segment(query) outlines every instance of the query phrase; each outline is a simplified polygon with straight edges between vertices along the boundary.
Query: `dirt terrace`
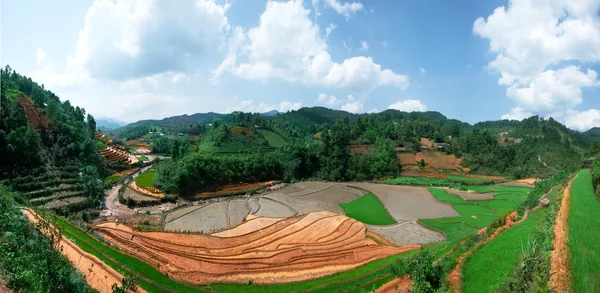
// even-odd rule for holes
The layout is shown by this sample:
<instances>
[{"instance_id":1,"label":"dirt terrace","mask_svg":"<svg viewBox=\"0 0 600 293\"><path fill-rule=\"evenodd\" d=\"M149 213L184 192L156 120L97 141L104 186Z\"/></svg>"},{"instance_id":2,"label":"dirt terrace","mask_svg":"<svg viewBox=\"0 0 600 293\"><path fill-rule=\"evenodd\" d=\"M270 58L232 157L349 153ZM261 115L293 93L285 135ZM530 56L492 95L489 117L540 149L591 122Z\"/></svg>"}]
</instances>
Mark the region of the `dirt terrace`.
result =
<instances>
[{"instance_id":1,"label":"dirt terrace","mask_svg":"<svg viewBox=\"0 0 600 293\"><path fill-rule=\"evenodd\" d=\"M107 265L95 256L84 251L71 241L63 236L62 235L57 246L59 247L62 254L66 256L73 266L83 274L89 286L103 293L105 292L109 293L112 292L111 286L116 283L120 286L123 275ZM28 218L30 222L37 223L39 219L33 210L23 209L22 211ZM138 287L137 292L147 292L143 289ZM54 229L52 226L50 229Z\"/></svg>"},{"instance_id":2,"label":"dirt terrace","mask_svg":"<svg viewBox=\"0 0 600 293\"><path fill-rule=\"evenodd\" d=\"M456 217L460 215L453 209L451 205L437 201L430 193L427 188L389 185L382 184L362 183L352 183L351 185L370 191L379 197L392 217L398 222L410 220L426 219L430 219L448 217Z\"/></svg>"},{"instance_id":3,"label":"dirt terrace","mask_svg":"<svg viewBox=\"0 0 600 293\"><path fill-rule=\"evenodd\" d=\"M218 233L220 237L205 235L182 234L161 232L137 232L126 226L108 222L94 227L106 239L133 254L150 263L172 278L196 284L202 284L219 282L232 283L248 283L250 279L255 283L280 283L300 281L326 276L350 269L371 261L418 248L420 246L394 247L379 245L372 240L366 238L366 228L364 224L345 216L326 211L321 211L302 216L271 220L260 217L252 218L231 230Z\"/></svg>"}]
</instances>

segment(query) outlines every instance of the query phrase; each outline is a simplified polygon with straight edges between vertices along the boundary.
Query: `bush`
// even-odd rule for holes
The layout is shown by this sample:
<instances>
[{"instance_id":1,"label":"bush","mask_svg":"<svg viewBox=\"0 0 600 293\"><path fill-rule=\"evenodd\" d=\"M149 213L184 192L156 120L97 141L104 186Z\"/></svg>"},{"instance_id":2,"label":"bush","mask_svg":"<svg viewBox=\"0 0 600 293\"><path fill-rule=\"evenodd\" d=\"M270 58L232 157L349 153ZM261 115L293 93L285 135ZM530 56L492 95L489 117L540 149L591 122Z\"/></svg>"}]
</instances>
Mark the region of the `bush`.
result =
<instances>
[{"instance_id":1,"label":"bush","mask_svg":"<svg viewBox=\"0 0 600 293\"><path fill-rule=\"evenodd\" d=\"M438 264L434 264L434 257L428 250L424 249L421 252L409 259L401 259L392 264L390 268L391 272L398 277L402 277L408 274L411 276L413 289L414 293L427 293L434 292L442 287L443 274L442 267Z\"/></svg>"}]
</instances>

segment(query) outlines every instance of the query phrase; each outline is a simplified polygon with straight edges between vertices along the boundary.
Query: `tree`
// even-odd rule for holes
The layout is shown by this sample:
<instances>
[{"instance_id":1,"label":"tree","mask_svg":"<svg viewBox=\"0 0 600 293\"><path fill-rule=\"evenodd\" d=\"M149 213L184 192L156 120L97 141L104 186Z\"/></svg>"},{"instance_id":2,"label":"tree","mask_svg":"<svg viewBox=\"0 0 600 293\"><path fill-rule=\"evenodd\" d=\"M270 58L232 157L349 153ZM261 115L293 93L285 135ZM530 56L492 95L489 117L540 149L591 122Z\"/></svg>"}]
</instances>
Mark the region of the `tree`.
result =
<instances>
[{"instance_id":1,"label":"tree","mask_svg":"<svg viewBox=\"0 0 600 293\"><path fill-rule=\"evenodd\" d=\"M124 293L135 292L137 289L136 279L135 275L130 277L124 277L121 286L119 286L116 283L112 285L111 290L112 288L112 293Z\"/></svg>"},{"instance_id":2,"label":"tree","mask_svg":"<svg viewBox=\"0 0 600 293\"><path fill-rule=\"evenodd\" d=\"M94 140L95 138L96 126L96 122L94 118L91 114L88 114L87 117L87 123L89 131L91 135L91 139Z\"/></svg>"},{"instance_id":3,"label":"tree","mask_svg":"<svg viewBox=\"0 0 600 293\"><path fill-rule=\"evenodd\" d=\"M350 140L349 120L347 116L345 118L336 122L327 133L324 133L324 149L321 155L323 177L331 181L342 181L347 179L348 168L351 155L349 146Z\"/></svg>"}]
</instances>

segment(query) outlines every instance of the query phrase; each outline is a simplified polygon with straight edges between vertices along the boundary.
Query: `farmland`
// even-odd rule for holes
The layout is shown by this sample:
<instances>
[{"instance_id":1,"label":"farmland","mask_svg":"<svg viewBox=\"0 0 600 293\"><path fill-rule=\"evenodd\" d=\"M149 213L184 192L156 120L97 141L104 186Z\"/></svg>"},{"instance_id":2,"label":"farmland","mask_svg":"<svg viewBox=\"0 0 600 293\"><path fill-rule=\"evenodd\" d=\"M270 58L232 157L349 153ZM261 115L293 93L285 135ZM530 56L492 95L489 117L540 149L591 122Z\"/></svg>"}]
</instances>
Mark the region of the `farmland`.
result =
<instances>
[{"instance_id":1,"label":"farmland","mask_svg":"<svg viewBox=\"0 0 600 293\"><path fill-rule=\"evenodd\" d=\"M152 169L153 170L148 170L136 177L135 181L137 185L141 187L146 188L152 187L157 174L157 171Z\"/></svg>"},{"instance_id":2,"label":"farmland","mask_svg":"<svg viewBox=\"0 0 600 293\"><path fill-rule=\"evenodd\" d=\"M600 218L597 216L600 211L600 203L594 194L590 172L589 170L582 170L578 174L572 185L571 194L571 204L569 213L568 232L568 240L572 270L572 276L573 292L598 292L600 288L600 251L598 244L600 242L600 234L596 232L600 224Z\"/></svg>"},{"instance_id":3,"label":"farmland","mask_svg":"<svg viewBox=\"0 0 600 293\"><path fill-rule=\"evenodd\" d=\"M344 209L345 214L366 224L377 225L388 225L396 223L386 210L382 203L376 196L371 193L369 193L351 202L339 205Z\"/></svg>"}]
</instances>

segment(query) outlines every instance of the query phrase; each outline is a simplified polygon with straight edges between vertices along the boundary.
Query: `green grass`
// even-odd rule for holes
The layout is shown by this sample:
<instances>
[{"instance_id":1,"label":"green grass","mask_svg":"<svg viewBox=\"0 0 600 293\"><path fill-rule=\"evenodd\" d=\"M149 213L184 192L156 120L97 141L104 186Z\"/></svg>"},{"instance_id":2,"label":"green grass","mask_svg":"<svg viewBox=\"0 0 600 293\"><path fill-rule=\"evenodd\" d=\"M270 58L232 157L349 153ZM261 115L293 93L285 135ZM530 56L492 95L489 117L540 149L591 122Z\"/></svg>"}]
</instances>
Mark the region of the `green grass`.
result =
<instances>
[{"instance_id":1,"label":"green grass","mask_svg":"<svg viewBox=\"0 0 600 293\"><path fill-rule=\"evenodd\" d=\"M154 180L158 172L154 169L151 170L148 170L136 177L135 181L138 186L149 188L147 187L152 187L153 185Z\"/></svg>"},{"instance_id":2,"label":"green grass","mask_svg":"<svg viewBox=\"0 0 600 293\"><path fill-rule=\"evenodd\" d=\"M495 213L493 210L487 207L473 204L456 204L452 207L462 216L467 216L479 214L485 214L494 215Z\"/></svg>"},{"instance_id":3,"label":"green grass","mask_svg":"<svg viewBox=\"0 0 600 293\"><path fill-rule=\"evenodd\" d=\"M571 202L569 214L569 235L568 239L570 250L570 256L572 268L572 276L573 292L600 292L600 235L599 231L600 225L600 203L595 197L591 179L591 175L589 170L581 170L572 184L571 195Z\"/></svg>"},{"instance_id":4,"label":"green grass","mask_svg":"<svg viewBox=\"0 0 600 293\"><path fill-rule=\"evenodd\" d=\"M441 223L465 223L470 225L478 229L481 229L491 224L494 220L498 218L498 216L491 214L475 214L473 215L457 217L441 218L435 220ZM476 217L477 218L473 218L473 216Z\"/></svg>"},{"instance_id":5,"label":"green grass","mask_svg":"<svg viewBox=\"0 0 600 293\"><path fill-rule=\"evenodd\" d=\"M104 183L108 184L112 184L111 185L117 182L121 177L122 176L118 176L112 175L110 176L109 176L104 179Z\"/></svg>"},{"instance_id":6,"label":"green grass","mask_svg":"<svg viewBox=\"0 0 600 293\"><path fill-rule=\"evenodd\" d=\"M526 193L505 192L504 192L496 192L494 199L508 200L519 204L525 201L527 197L526 198Z\"/></svg>"},{"instance_id":7,"label":"green grass","mask_svg":"<svg viewBox=\"0 0 600 293\"><path fill-rule=\"evenodd\" d=\"M459 175L447 175L446 178L447 179L451 181L463 183L461 182L465 182L477 184L488 184L494 181L492 179L484 178L478 178L470 177Z\"/></svg>"},{"instance_id":8,"label":"green grass","mask_svg":"<svg viewBox=\"0 0 600 293\"><path fill-rule=\"evenodd\" d=\"M468 235L476 233L478 230L477 228L469 224L463 223L443 223L433 219L421 219L420 222L425 225L442 231L446 236L446 240L451 242L462 238Z\"/></svg>"},{"instance_id":9,"label":"green grass","mask_svg":"<svg viewBox=\"0 0 600 293\"><path fill-rule=\"evenodd\" d=\"M278 148L287 144L287 143L284 138L280 135L272 131L268 130L261 130L263 129L257 131L262 134L265 138L270 146L276 148Z\"/></svg>"},{"instance_id":10,"label":"green grass","mask_svg":"<svg viewBox=\"0 0 600 293\"><path fill-rule=\"evenodd\" d=\"M516 209L518 205L518 203L511 201L499 199L495 199L493 200L481 201L477 201L477 204L486 206L491 208L495 210L496 215L501 216L505 215L512 211Z\"/></svg>"},{"instance_id":11,"label":"green grass","mask_svg":"<svg viewBox=\"0 0 600 293\"><path fill-rule=\"evenodd\" d=\"M485 186L466 186L467 189L470 190L477 192L483 193L490 192L510 192L527 193L533 190L532 188L526 187L507 186L497 185L489 185Z\"/></svg>"},{"instance_id":12,"label":"green grass","mask_svg":"<svg viewBox=\"0 0 600 293\"><path fill-rule=\"evenodd\" d=\"M433 196L437 199L442 202L453 203L465 203L465 201L461 198L454 195L448 193L446 190L437 188L429 188L429 190Z\"/></svg>"},{"instance_id":13,"label":"green grass","mask_svg":"<svg viewBox=\"0 0 600 293\"><path fill-rule=\"evenodd\" d=\"M149 160L146 156L141 156L137 158L139 159L138 160L141 162L145 162Z\"/></svg>"},{"instance_id":14,"label":"green grass","mask_svg":"<svg viewBox=\"0 0 600 293\"><path fill-rule=\"evenodd\" d=\"M473 253L465 262L462 273L463 287L463 292L495 292L509 279L518 263L522 253L522 248L533 234L536 228L542 223L546 210L540 209L531 213L525 221L505 231L489 243L482 246Z\"/></svg>"},{"instance_id":15,"label":"green grass","mask_svg":"<svg viewBox=\"0 0 600 293\"><path fill-rule=\"evenodd\" d=\"M396 222L390 215L385 208L383 204L378 197L371 193L369 193L353 201L340 205L348 217L353 218L366 224L379 225L386 225L395 224Z\"/></svg>"},{"instance_id":16,"label":"green grass","mask_svg":"<svg viewBox=\"0 0 600 293\"><path fill-rule=\"evenodd\" d=\"M387 266L396 260L414 255L417 250L395 255L387 258L374 261L354 269L331 276L303 282L271 285L257 285L221 284L212 284L208 286L194 286L175 281L167 277L148 264L134 257L130 256L104 244L71 224L57 217L55 225L60 229L64 236L71 240L85 251L94 255L122 274L129 274L133 271L138 277L138 284L149 292L165 292L165 287L174 292L197 292L201 289L212 290L225 293L230 292L296 292L300 291L321 292L336 292L350 290L361 285L370 283L375 279L389 274ZM446 246L433 245L432 251L443 253Z\"/></svg>"}]
</instances>

